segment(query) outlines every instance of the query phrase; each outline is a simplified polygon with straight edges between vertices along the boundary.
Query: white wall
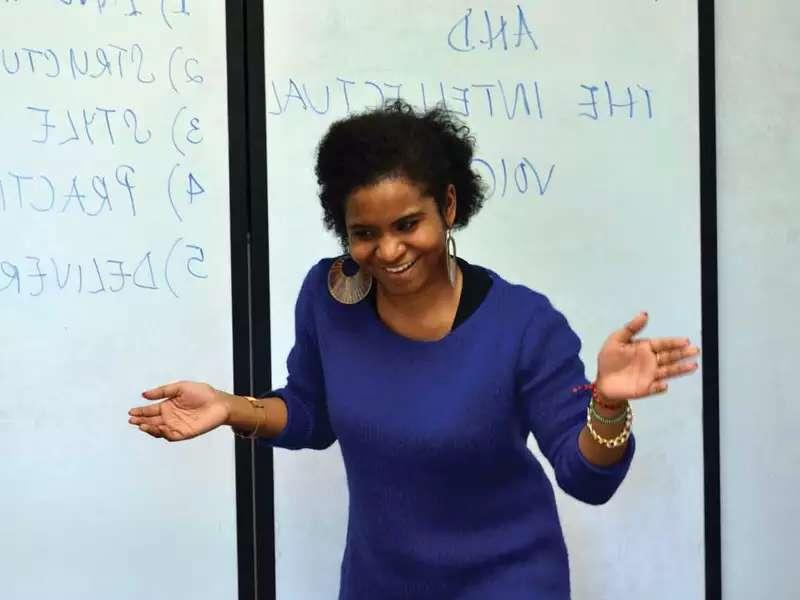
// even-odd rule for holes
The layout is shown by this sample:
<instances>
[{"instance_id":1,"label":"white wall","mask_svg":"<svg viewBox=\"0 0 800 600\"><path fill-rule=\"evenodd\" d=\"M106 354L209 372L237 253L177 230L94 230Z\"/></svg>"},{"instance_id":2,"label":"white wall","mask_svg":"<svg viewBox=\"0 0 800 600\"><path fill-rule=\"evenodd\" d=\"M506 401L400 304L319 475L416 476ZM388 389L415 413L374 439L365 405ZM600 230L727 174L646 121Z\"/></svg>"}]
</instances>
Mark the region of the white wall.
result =
<instances>
[{"instance_id":1,"label":"white wall","mask_svg":"<svg viewBox=\"0 0 800 600\"><path fill-rule=\"evenodd\" d=\"M800 342L798 303L800 296L800 200L797 181L800 170L800 120L796 111L800 98L800 8L796 2L774 0L754 3L727 1L716 2L717 123L721 473L722 583L725 600L760 598L788 599L797 597L796 544L800 534L796 500L800 489L800 404L796 387Z\"/></svg>"}]
</instances>

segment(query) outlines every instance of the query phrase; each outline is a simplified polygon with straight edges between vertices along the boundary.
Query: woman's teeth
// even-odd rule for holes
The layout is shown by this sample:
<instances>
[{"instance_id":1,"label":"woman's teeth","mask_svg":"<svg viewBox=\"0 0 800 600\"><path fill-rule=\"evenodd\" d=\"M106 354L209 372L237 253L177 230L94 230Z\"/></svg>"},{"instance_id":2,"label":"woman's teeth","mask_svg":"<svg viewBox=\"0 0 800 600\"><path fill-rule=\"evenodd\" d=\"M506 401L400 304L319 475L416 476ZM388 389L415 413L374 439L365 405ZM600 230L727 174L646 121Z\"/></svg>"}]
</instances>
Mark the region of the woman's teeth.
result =
<instances>
[{"instance_id":1,"label":"woman's teeth","mask_svg":"<svg viewBox=\"0 0 800 600\"><path fill-rule=\"evenodd\" d=\"M387 267L383 268L388 272L394 274L398 274L403 272L407 270L417 261L415 260L393 268Z\"/></svg>"}]
</instances>

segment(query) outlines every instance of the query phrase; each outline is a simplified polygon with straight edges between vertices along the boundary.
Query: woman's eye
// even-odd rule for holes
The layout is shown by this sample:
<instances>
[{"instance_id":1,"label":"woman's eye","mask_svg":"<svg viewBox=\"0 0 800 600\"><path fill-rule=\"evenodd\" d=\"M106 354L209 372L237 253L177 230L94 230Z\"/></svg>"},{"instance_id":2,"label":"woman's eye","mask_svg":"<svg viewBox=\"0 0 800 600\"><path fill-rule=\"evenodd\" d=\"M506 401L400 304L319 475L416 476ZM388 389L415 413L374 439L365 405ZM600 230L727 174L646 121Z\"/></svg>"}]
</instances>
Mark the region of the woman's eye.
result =
<instances>
[{"instance_id":1,"label":"woman's eye","mask_svg":"<svg viewBox=\"0 0 800 600\"><path fill-rule=\"evenodd\" d=\"M401 223L398 227L399 231L407 232L413 230L416 225L417 225L418 221L408 221Z\"/></svg>"},{"instance_id":2,"label":"woman's eye","mask_svg":"<svg viewBox=\"0 0 800 600\"><path fill-rule=\"evenodd\" d=\"M353 232L353 236L359 239L365 240L371 238L371 232L367 230L357 230Z\"/></svg>"}]
</instances>

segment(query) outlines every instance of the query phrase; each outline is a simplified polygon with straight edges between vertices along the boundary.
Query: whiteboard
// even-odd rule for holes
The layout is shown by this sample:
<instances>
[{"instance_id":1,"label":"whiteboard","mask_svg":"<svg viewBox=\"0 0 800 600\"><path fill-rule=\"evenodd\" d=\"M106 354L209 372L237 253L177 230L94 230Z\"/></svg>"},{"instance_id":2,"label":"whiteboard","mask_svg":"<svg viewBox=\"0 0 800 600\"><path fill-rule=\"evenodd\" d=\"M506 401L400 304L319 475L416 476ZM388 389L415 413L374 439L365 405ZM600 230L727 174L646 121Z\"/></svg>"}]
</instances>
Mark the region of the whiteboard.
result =
<instances>
[{"instance_id":1,"label":"whiteboard","mask_svg":"<svg viewBox=\"0 0 800 600\"><path fill-rule=\"evenodd\" d=\"M800 82L798 66L800 5L782 0L753 6L736 2L716 2L718 181L720 380L720 447L722 591L726 600L797 597L797 570L794 559L800 528L796 515L800 482L798 478L800 413L795 386L800 340L798 246L800 242L800 212L797 200L797 167L800 162L800 127L794 113Z\"/></svg>"},{"instance_id":2,"label":"whiteboard","mask_svg":"<svg viewBox=\"0 0 800 600\"><path fill-rule=\"evenodd\" d=\"M190 1L26 1L0 2L0 310L3 321L0 415L0 576L3 598L117 599L186 597L216 599L237 597L234 447L229 430L174 445L147 436L127 423L128 408L146 403L139 395L146 388L176 379L199 379L228 390L233 388L225 14L223 4Z\"/></svg>"},{"instance_id":3,"label":"whiteboard","mask_svg":"<svg viewBox=\"0 0 800 600\"><path fill-rule=\"evenodd\" d=\"M313 169L314 147L332 121L399 95L420 108L443 100L469 124L479 143L474 168L488 181L492 193L481 213L456 237L460 255L547 295L583 339L582 357L592 378L596 367L596 354L608 334L644 309L651 313L647 336L686 335L702 347L701 314L697 4L686 0L671 2L495 2L478 5L456 0L402 5L344 0L340 2L269 2L265 14L266 96L273 382L277 388L286 379L285 360L293 341L293 306L303 276L320 257L340 254L336 239L323 231ZM558 505L569 553L574 598L702 598L705 594L703 513L702 374L673 382L670 395L634 403L637 454L626 480L609 505L588 507L558 491ZM346 531L347 490L338 444L323 452L276 450L274 469L277 598L335 598ZM541 458L531 437L530 448Z\"/></svg>"}]
</instances>

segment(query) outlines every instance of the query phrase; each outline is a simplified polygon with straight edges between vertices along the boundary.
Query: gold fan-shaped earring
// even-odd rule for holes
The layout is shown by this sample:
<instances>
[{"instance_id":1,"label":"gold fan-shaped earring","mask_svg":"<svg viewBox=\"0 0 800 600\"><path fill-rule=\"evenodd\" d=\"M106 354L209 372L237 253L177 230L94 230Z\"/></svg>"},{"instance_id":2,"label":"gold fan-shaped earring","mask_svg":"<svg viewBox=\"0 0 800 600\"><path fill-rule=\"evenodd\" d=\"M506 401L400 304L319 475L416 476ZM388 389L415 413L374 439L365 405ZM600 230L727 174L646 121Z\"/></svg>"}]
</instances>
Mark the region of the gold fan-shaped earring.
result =
<instances>
[{"instance_id":1,"label":"gold fan-shaped earring","mask_svg":"<svg viewBox=\"0 0 800 600\"><path fill-rule=\"evenodd\" d=\"M328 289L332 297L339 302L345 304L356 304L365 298L370 292L373 281L372 275L361 269L348 253L337 258L330 267L328 275Z\"/></svg>"}]
</instances>

